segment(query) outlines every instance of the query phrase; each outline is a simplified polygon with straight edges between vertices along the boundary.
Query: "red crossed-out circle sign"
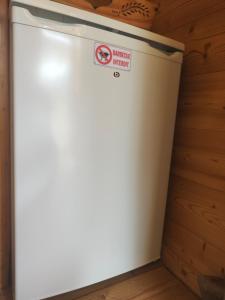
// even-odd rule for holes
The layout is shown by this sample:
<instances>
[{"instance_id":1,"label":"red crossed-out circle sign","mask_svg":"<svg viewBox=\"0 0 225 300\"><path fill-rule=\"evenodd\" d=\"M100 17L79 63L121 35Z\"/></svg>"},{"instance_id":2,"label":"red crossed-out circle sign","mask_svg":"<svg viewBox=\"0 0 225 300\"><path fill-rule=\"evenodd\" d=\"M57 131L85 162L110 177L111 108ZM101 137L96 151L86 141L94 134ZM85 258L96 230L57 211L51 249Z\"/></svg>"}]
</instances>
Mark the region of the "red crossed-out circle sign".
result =
<instances>
[{"instance_id":1,"label":"red crossed-out circle sign","mask_svg":"<svg viewBox=\"0 0 225 300\"><path fill-rule=\"evenodd\" d=\"M110 48L106 45L99 45L96 49L95 53L96 59L98 62L99 63L103 65L106 65L110 63L112 59L112 52Z\"/></svg>"}]
</instances>

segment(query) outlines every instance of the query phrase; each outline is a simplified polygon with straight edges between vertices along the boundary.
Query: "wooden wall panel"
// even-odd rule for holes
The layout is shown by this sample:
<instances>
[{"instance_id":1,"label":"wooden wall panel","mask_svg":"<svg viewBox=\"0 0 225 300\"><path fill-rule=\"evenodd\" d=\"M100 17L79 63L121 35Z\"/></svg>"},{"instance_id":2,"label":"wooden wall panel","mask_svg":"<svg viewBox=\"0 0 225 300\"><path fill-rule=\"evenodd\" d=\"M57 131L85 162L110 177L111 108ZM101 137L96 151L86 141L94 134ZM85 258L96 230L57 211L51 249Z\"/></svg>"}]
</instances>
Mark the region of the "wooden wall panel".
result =
<instances>
[{"instance_id":1,"label":"wooden wall panel","mask_svg":"<svg viewBox=\"0 0 225 300\"><path fill-rule=\"evenodd\" d=\"M9 215L10 207L10 187L9 183L10 173L10 156L9 145L10 141L9 132L9 108L8 65L8 28L9 30L8 21L8 0L1 0L0 3L0 288L5 287L8 283L9 278L10 260L10 213Z\"/></svg>"},{"instance_id":2,"label":"wooden wall panel","mask_svg":"<svg viewBox=\"0 0 225 300\"><path fill-rule=\"evenodd\" d=\"M225 8L225 4L224 0L187 0L158 0L161 8L157 18L154 23L155 24L153 30L163 34L167 33L172 32L176 29L188 23L192 22L193 27L196 20L200 19L199 18L208 16L209 21L211 16L213 12L219 11Z\"/></svg>"},{"instance_id":3,"label":"wooden wall panel","mask_svg":"<svg viewBox=\"0 0 225 300\"><path fill-rule=\"evenodd\" d=\"M186 47L182 75L175 134L173 158L172 162L163 248L163 259L168 268L195 292L199 293L197 277L200 273L211 275L225 276L225 144L225 0L188 0L160 0L160 10L153 27L154 31L185 43Z\"/></svg>"}]
</instances>

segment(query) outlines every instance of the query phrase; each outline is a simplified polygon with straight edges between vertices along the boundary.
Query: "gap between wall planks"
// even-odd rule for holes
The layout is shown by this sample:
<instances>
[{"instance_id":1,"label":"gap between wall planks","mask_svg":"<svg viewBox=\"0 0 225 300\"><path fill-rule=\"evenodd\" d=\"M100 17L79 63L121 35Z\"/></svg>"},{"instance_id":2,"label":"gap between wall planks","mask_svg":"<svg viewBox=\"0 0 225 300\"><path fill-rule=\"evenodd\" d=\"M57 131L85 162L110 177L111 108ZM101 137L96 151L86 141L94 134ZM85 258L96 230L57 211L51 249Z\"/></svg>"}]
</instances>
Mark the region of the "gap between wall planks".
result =
<instances>
[{"instance_id":1,"label":"gap between wall planks","mask_svg":"<svg viewBox=\"0 0 225 300\"><path fill-rule=\"evenodd\" d=\"M9 5L8 0L1 0L0 3L0 289L7 287L9 283L10 273L10 122L9 109L10 105L9 96L9 16Z\"/></svg>"},{"instance_id":2,"label":"gap between wall planks","mask_svg":"<svg viewBox=\"0 0 225 300\"><path fill-rule=\"evenodd\" d=\"M160 11L155 20L153 27L153 31L185 43L186 47L182 75L175 134L173 157L171 171L163 247L163 260L167 267L195 292L199 293L197 279L198 273L221 276L225 276L225 159L225 0L160 0Z\"/></svg>"}]
</instances>

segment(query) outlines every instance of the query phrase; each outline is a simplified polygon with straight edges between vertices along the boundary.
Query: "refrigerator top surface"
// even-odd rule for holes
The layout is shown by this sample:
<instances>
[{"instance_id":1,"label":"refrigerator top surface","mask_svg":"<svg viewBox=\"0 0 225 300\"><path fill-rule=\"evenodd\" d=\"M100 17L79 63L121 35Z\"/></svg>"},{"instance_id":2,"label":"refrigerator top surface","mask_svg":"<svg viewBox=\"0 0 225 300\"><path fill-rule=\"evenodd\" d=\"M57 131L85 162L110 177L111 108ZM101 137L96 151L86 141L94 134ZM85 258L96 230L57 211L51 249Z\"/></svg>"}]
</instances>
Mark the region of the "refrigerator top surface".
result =
<instances>
[{"instance_id":1,"label":"refrigerator top surface","mask_svg":"<svg viewBox=\"0 0 225 300\"><path fill-rule=\"evenodd\" d=\"M66 16L75 18L83 21L98 25L115 32L119 32L122 34L133 37L139 39L152 42L163 46L171 48L174 50L184 52L184 44L157 34L134 26L106 17L90 12L62 4L58 3L48 0L12 0L12 5L25 5L45 10L49 12L60 14ZM17 21L13 19L14 23Z\"/></svg>"}]
</instances>

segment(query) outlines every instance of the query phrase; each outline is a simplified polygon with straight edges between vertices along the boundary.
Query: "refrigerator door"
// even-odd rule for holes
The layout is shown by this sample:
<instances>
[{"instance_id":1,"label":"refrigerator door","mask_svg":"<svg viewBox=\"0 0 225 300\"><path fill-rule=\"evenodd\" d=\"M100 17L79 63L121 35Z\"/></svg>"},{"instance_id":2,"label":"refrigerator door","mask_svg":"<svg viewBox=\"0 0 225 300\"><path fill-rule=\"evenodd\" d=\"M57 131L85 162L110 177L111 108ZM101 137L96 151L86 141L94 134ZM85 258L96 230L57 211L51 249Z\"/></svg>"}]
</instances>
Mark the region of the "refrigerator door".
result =
<instances>
[{"instance_id":1,"label":"refrigerator door","mask_svg":"<svg viewBox=\"0 0 225 300\"><path fill-rule=\"evenodd\" d=\"M42 28L13 23L13 128L14 194L13 198L14 214L14 242L15 296L17 300L37 300L86 286L131 270L156 260L160 257L160 252L165 208L180 70L181 65L172 59L163 58L161 51L153 49L155 55L130 48L132 58L129 72L95 64L95 52L96 40L101 43L101 29L95 40ZM108 44L120 48L121 36L107 32ZM129 42L141 47L144 42Z\"/></svg>"}]
</instances>

